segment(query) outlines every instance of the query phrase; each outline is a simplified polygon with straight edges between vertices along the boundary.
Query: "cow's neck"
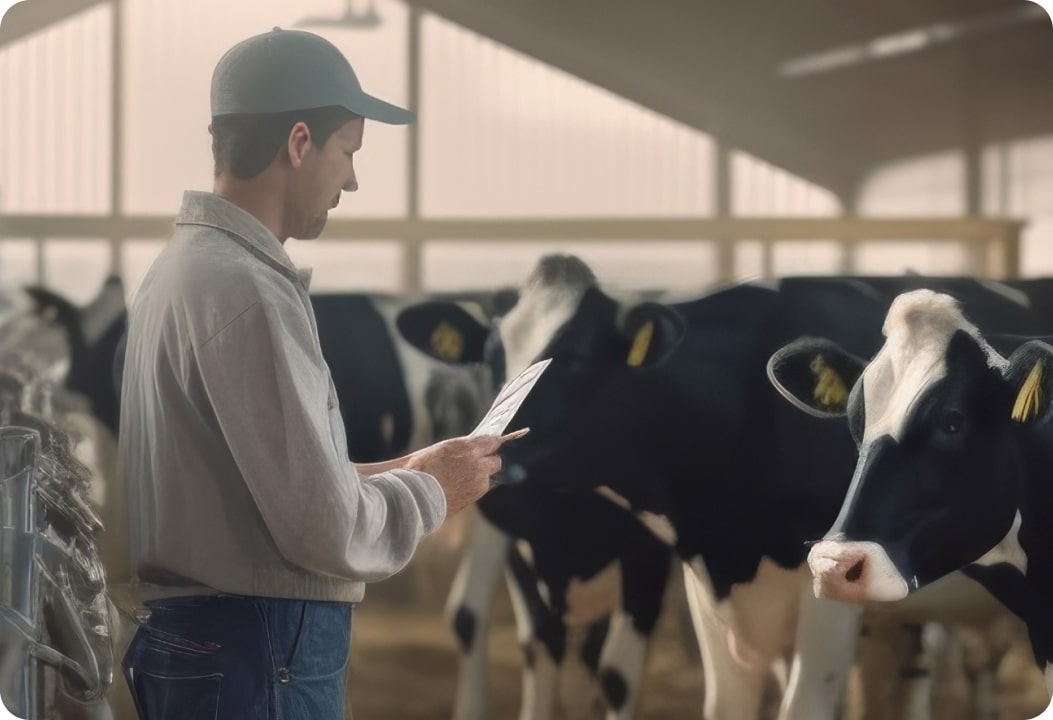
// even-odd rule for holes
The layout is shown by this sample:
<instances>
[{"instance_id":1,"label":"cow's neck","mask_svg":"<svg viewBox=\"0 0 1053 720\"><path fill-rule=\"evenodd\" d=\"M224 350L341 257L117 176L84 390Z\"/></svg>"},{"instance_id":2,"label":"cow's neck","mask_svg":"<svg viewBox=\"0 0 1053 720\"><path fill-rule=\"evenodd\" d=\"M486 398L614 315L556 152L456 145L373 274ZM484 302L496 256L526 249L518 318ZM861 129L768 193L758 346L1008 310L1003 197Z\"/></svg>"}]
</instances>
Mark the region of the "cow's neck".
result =
<instances>
[{"instance_id":1,"label":"cow's neck","mask_svg":"<svg viewBox=\"0 0 1053 720\"><path fill-rule=\"evenodd\" d=\"M1023 570L1006 562L987 566L972 565L965 569L966 574L978 581L1026 623L1037 663L1042 670L1053 666L1053 536L1053 449L1053 425L1037 428L1021 427L1016 430L1019 465L1010 469L1021 474L1024 480L1019 507L1020 522L1016 537L1027 561Z\"/></svg>"},{"instance_id":2,"label":"cow's neck","mask_svg":"<svg viewBox=\"0 0 1053 720\"><path fill-rule=\"evenodd\" d=\"M1033 598L1033 604L1024 620L1027 624L1036 656L1042 669L1053 662L1053 423L1047 422L1035 428L1021 428L1026 480L1020 510L1022 520L1019 534L1021 546L1027 556L1026 583Z\"/></svg>"}]
</instances>

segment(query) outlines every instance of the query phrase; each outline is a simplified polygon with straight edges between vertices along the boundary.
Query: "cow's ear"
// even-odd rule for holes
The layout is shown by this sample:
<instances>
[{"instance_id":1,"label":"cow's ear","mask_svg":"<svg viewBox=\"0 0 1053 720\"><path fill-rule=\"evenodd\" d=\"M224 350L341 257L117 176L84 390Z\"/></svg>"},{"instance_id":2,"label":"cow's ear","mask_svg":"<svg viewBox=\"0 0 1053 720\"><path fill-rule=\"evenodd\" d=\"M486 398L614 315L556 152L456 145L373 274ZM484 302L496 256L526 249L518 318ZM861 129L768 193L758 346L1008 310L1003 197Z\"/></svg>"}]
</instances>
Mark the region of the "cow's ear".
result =
<instances>
[{"instance_id":1,"label":"cow's ear","mask_svg":"<svg viewBox=\"0 0 1053 720\"><path fill-rule=\"evenodd\" d=\"M680 343L684 336L685 329L683 320L679 314L667 306L656 303L649 302L639 304L631 308L622 316L621 331L629 343L629 350L625 362L629 367L651 367L664 363Z\"/></svg>"},{"instance_id":2,"label":"cow's ear","mask_svg":"<svg viewBox=\"0 0 1053 720\"><path fill-rule=\"evenodd\" d=\"M34 313L48 322L56 321L65 326L69 326L77 320L79 316L77 308L64 298L42 286L28 286L23 288L26 294L32 299L34 306Z\"/></svg>"},{"instance_id":3,"label":"cow's ear","mask_svg":"<svg viewBox=\"0 0 1053 720\"><path fill-rule=\"evenodd\" d=\"M846 415L849 395L852 388L865 368L865 361L846 352L834 342L820 338L802 338L785 346L772 355L767 366L768 376L775 388L795 406L811 415L819 417L841 417Z\"/></svg>"},{"instance_id":4,"label":"cow's ear","mask_svg":"<svg viewBox=\"0 0 1053 720\"><path fill-rule=\"evenodd\" d=\"M1010 357L1006 378L1012 391L1013 403L1010 415L1015 422L1031 423L1045 419L1049 414L1053 389L1053 346L1041 341L1030 341L1020 346Z\"/></svg>"},{"instance_id":5,"label":"cow's ear","mask_svg":"<svg viewBox=\"0 0 1053 720\"><path fill-rule=\"evenodd\" d=\"M410 344L435 359L452 364L469 364L482 362L484 345L490 331L488 327L457 303L445 301L429 301L410 306L400 311L396 320L396 325L400 333Z\"/></svg>"}]
</instances>

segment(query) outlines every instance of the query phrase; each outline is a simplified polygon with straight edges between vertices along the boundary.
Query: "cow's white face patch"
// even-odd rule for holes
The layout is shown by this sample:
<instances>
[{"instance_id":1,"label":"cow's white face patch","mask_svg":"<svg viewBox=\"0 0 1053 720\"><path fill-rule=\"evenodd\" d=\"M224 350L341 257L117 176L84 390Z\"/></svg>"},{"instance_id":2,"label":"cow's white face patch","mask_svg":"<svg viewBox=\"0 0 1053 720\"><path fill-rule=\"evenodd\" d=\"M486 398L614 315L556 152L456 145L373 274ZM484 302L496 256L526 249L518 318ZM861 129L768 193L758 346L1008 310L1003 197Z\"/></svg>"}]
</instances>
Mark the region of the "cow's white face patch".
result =
<instances>
[{"instance_id":1,"label":"cow's white face patch","mask_svg":"<svg viewBox=\"0 0 1053 720\"><path fill-rule=\"evenodd\" d=\"M875 601L882 602L901 600L909 594L908 583L896 568L882 546L872 542L849 542L828 540L816 544L809 553L808 562L813 575L813 587L816 597L856 603Z\"/></svg>"},{"instance_id":2,"label":"cow's white face patch","mask_svg":"<svg viewBox=\"0 0 1053 720\"><path fill-rule=\"evenodd\" d=\"M956 300L951 297L928 290L919 290L898 296L891 306L884 325L885 345L863 373L863 394L866 414L863 446L886 434L899 441L915 402L924 392L947 375L946 354L951 339L957 331L965 331L973 337L985 351L992 366L1005 367L1006 363L981 337L977 328L965 319Z\"/></svg>"},{"instance_id":3,"label":"cow's white face patch","mask_svg":"<svg viewBox=\"0 0 1053 720\"><path fill-rule=\"evenodd\" d=\"M507 377L513 377L535 361L549 344L560 328L571 319L587 289L596 285L596 278L584 263L572 256L548 256L542 259L522 289L518 303L500 322L500 334L505 353Z\"/></svg>"},{"instance_id":4,"label":"cow's white face patch","mask_svg":"<svg viewBox=\"0 0 1053 720\"><path fill-rule=\"evenodd\" d=\"M517 304L500 322L500 334L506 357L506 374L510 379L536 361L561 327L568 322L573 315L584 293L584 288L577 289L564 286L547 286L535 284L529 285Z\"/></svg>"},{"instance_id":5,"label":"cow's white face patch","mask_svg":"<svg viewBox=\"0 0 1053 720\"><path fill-rule=\"evenodd\" d=\"M996 546L974 563L983 566L991 566L1001 563L1007 563L1026 575L1028 563L1027 555L1019 541L1019 532L1022 522L1022 517L1019 509L1016 513L1012 527L1004 539Z\"/></svg>"}]
</instances>

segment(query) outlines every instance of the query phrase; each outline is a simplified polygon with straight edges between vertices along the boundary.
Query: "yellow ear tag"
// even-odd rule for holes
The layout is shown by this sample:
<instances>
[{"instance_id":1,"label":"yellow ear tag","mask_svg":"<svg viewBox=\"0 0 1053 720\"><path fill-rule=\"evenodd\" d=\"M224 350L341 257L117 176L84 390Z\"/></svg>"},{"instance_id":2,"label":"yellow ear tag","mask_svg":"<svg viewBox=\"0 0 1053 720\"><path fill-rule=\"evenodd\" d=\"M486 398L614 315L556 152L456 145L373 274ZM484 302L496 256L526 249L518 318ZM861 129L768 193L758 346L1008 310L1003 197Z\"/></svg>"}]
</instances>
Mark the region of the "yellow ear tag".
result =
<instances>
[{"instance_id":1,"label":"yellow ear tag","mask_svg":"<svg viewBox=\"0 0 1053 720\"><path fill-rule=\"evenodd\" d=\"M442 321L433 332L430 338L431 347L435 356L445 361L452 362L459 361L464 351L464 339L462 333L448 322Z\"/></svg>"},{"instance_id":2,"label":"yellow ear tag","mask_svg":"<svg viewBox=\"0 0 1053 720\"><path fill-rule=\"evenodd\" d=\"M846 405L849 391L839 373L827 364L821 355L817 355L810 363L810 369L816 378L816 382L813 397L819 406L825 408L842 408Z\"/></svg>"},{"instance_id":3,"label":"yellow ear tag","mask_svg":"<svg viewBox=\"0 0 1053 720\"><path fill-rule=\"evenodd\" d=\"M1014 404L1011 417L1015 422L1030 422L1038 416L1042 405L1042 379L1043 369L1042 360L1036 362L1023 384Z\"/></svg>"},{"instance_id":4,"label":"yellow ear tag","mask_svg":"<svg viewBox=\"0 0 1053 720\"><path fill-rule=\"evenodd\" d=\"M638 330L634 338L627 361L627 365L631 367L637 367L641 366L646 358L654 333L654 320L649 320Z\"/></svg>"}]
</instances>

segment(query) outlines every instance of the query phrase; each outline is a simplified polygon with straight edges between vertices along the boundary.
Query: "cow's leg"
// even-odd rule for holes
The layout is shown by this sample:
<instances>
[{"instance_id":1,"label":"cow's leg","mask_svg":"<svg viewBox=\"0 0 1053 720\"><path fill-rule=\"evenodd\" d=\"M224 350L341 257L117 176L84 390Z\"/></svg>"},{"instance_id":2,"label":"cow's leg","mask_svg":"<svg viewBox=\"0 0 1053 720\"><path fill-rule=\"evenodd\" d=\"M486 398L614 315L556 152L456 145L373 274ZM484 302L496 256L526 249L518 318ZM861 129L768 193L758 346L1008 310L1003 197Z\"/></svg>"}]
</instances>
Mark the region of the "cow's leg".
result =
<instances>
[{"instance_id":1,"label":"cow's leg","mask_svg":"<svg viewBox=\"0 0 1053 720\"><path fill-rule=\"evenodd\" d=\"M906 623L894 614L866 613L857 656L863 700L862 717L866 720L916 720L929 717L931 705L931 679L928 659L921 644L920 626L915 623Z\"/></svg>"},{"instance_id":2,"label":"cow's leg","mask_svg":"<svg viewBox=\"0 0 1053 720\"><path fill-rule=\"evenodd\" d=\"M900 676L903 685L900 717L904 720L930 720L932 709L932 673L930 653L922 641L923 625L918 623L904 624L903 630L908 642L908 649L905 656L906 662L900 669Z\"/></svg>"},{"instance_id":3,"label":"cow's leg","mask_svg":"<svg viewBox=\"0 0 1053 720\"><path fill-rule=\"evenodd\" d=\"M520 720L545 720L552 716L557 690L558 668L565 654L567 633L561 615L551 607L551 598L542 598L539 578L514 547L509 547L507 577L517 623L517 635L524 653L524 671ZM564 593L565 587L545 588L552 593Z\"/></svg>"},{"instance_id":4,"label":"cow's leg","mask_svg":"<svg viewBox=\"0 0 1053 720\"><path fill-rule=\"evenodd\" d=\"M954 633L962 649L962 672L968 679L971 686L971 698L977 720L997 720L998 710L996 699L996 680L999 666L1010 648L1016 619L1001 615L987 626L962 626L955 628Z\"/></svg>"},{"instance_id":5,"label":"cow's leg","mask_svg":"<svg viewBox=\"0 0 1053 720\"><path fill-rule=\"evenodd\" d=\"M862 609L858 606L815 598L810 577L806 578L802 586L794 655L788 681L779 716L781 720L829 720L835 717L841 704L848 671L853 662Z\"/></svg>"},{"instance_id":6,"label":"cow's leg","mask_svg":"<svg viewBox=\"0 0 1053 720\"><path fill-rule=\"evenodd\" d=\"M447 603L447 616L455 635L460 653L459 671L453 716L455 720L482 720L487 717L486 706L486 632L494 590L504 569L510 539L477 512L475 527L469 536L467 548L455 577Z\"/></svg>"},{"instance_id":7,"label":"cow's leg","mask_svg":"<svg viewBox=\"0 0 1053 720\"><path fill-rule=\"evenodd\" d=\"M762 658L751 654L744 656L736 638L738 628L718 608L711 587L696 570L685 565L684 570L687 598L702 658L705 688L703 717L707 720L756 720L760 710L764 685L770 668L770 658Z\"/></svg>"},{"instance_id":8,"label":"cow's leg","mask_svg":"<svg viewBox=\"0 0 1053 720\"><path fill-rule=\"evenodd\" d=\"M607 711L606 716L608 720L627 720L633 717L639 694L650 633L638 628L634 618L622 609L613 614L601 654L597 678Z\"/></svg>"},{"instance_id":9,"label":"cow's leg","mask_svg":"<svg viewBox=\"0 0 1053 720\"><path fill-rule=\"evenodd\" d=\"M649 640L657 624L668 579L671 552L664 546L657 543L649 543L632 549L632 553L621 558L622 584L622 609L613 614L599 661L597 677L606 706L608 720L629 720L633 717L638 702Z\"/></svg>"}]
</instances>

